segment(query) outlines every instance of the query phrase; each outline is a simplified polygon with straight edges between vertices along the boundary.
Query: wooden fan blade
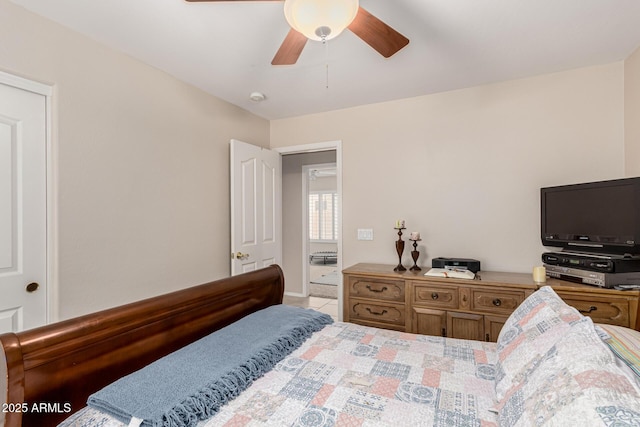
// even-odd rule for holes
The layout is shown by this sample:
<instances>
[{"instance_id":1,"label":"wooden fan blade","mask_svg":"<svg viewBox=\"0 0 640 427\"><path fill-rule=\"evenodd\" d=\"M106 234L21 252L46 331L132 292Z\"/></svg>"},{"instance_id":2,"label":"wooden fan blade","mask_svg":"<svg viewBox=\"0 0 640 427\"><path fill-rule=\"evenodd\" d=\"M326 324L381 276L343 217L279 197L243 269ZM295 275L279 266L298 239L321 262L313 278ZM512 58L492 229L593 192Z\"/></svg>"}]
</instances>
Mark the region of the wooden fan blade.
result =
<instances>
[{"instance_id":1,"label":"wooden fan blade","mask_svg":"<svg viewBox=\"0 0 640 427\"><path fill-rule=\"evenodd\" d=\"M397 52L409 43L408 39L361 7L360 7L354 20L348 27L351 31L386 58L388 58Z\"/></svg>"},{"instance_id":2,"label":"wooden fan blade","mask_svg":"<svg viewBox=\"0 0 640 427\"><path fill-rule=\"evenodd\" d=\"M307 41L307 37L291 28L273 59L271 63L273 65L291 65L296 63Z\"/></svg>"}]
</instances>

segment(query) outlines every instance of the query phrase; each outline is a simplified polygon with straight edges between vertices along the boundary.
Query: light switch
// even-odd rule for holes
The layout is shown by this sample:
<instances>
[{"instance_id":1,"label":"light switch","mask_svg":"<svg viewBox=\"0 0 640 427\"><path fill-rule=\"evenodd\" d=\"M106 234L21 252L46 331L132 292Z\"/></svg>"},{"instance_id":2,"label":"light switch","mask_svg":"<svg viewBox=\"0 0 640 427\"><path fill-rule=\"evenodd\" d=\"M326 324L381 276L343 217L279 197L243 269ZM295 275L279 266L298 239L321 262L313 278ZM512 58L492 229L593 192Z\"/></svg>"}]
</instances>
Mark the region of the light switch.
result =
<instances>
[{"instance_id":1,"label":"light switch","mask_svg":"<svg viewBox=\"0 0 640 427\"><path fill-rule=\"evenodd\" d=\"M373 229L358 229L357 232L358 240L373 240Z\"/></svg>"}]
</instances>

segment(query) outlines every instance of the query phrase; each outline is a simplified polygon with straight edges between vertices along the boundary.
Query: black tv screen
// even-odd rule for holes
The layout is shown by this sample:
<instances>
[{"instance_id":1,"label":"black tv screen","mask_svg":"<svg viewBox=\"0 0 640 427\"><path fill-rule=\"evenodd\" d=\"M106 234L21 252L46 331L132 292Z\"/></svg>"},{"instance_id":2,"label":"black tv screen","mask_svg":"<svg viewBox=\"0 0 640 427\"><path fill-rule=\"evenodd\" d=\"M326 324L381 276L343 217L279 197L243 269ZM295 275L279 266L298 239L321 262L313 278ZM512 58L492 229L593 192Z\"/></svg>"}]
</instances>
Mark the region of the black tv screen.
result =
<instances>
[{"instance_id":1,"label":"black tv screen","mask_svg":"<svg viewBox=\"0 0 640 427\"><path fill-rule=\"evenodd\" d=\"M543 246L570 248L577 251L617 254L640 254L640 178L631 178L551 187L541 188L541 235Z\"/></svg>"}]
</instances>

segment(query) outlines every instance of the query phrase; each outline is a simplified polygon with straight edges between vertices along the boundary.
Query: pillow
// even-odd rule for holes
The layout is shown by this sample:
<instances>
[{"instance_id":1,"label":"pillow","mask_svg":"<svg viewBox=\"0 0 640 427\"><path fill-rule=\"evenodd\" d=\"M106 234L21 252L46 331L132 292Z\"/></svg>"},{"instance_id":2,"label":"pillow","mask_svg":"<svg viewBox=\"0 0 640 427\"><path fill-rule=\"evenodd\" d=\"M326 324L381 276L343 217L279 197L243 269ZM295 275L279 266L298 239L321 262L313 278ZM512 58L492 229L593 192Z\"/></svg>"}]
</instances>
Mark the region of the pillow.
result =
<instances>
[{"instance_id":1,"label":"pillow","mask_svg":"<svg viewBox=\"0 0 640 427\"><path fill-rule=\"evenodd\" d=\"M543 354L537 357L511 386L496 407L500 426L557 425L561 426L608 425L630 425L623 422L640 419L640 390L616 365L613 355L604 344L597 333L590 318L585 318L572 326L567 333Z\"/></svg>"},{"instance_id":2,"label":"pillow","mask_svg":"<svg viewBox=\"0 0 640 427\"><path fill-rule=\"evenodd\" d=\"M499 401L504 397L506 390L510 388L522 373L536 360L547 353L571 328L573 324L585 318L576 309L566 304L549 286L545 286L528 297L511 315L507 320L498 337L497 343L498 361L496 365L496 381L495 386L496 396Z\"/></svg>"},{"instance_id":3,"label":"pillow","mask_svg":"<svg viewBox=\"0 0 640 427\"><path fill-rule=\"evenodd\" d=\"M635 376L634 380L640 384L640 332L627 328L613 325L599 324L597 327L605 332L607 336L601 337L617 358L626 365Z\"/></svg>"}]
</instances>

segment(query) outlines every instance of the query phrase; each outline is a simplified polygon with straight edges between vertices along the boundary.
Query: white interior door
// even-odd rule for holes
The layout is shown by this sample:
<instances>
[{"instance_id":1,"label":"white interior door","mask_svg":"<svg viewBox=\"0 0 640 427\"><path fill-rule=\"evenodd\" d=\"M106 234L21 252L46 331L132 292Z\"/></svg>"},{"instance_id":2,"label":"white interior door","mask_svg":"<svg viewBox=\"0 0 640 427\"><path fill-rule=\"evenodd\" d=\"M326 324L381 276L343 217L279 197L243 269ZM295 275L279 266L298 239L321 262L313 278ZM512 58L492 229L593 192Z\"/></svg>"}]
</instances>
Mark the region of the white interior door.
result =
<instances>
[{"instance_id":1,"label":"white interior door","mask_svg":"<svg viewBox=\"0 0 640 427\"><path fill-rule=\"evenodd\" d=\"M231 140L230 170L231 174L230 184L231 202L231 274L235 275L254 270L273 264L281 264L282 251L281 232L281 156L277 152L235 140Z\"/></svg>"},{"instance_id":2,"label":"white interior door","mask_svg":"<svg viewBox=\"0 0 640 427\"><path fill-rule=\"evenodd\" d=\"M17 331L43 325L47 322L47 293L46 220L46 96L0 83L0 332Z\"/></svg>"}]
</instances>

